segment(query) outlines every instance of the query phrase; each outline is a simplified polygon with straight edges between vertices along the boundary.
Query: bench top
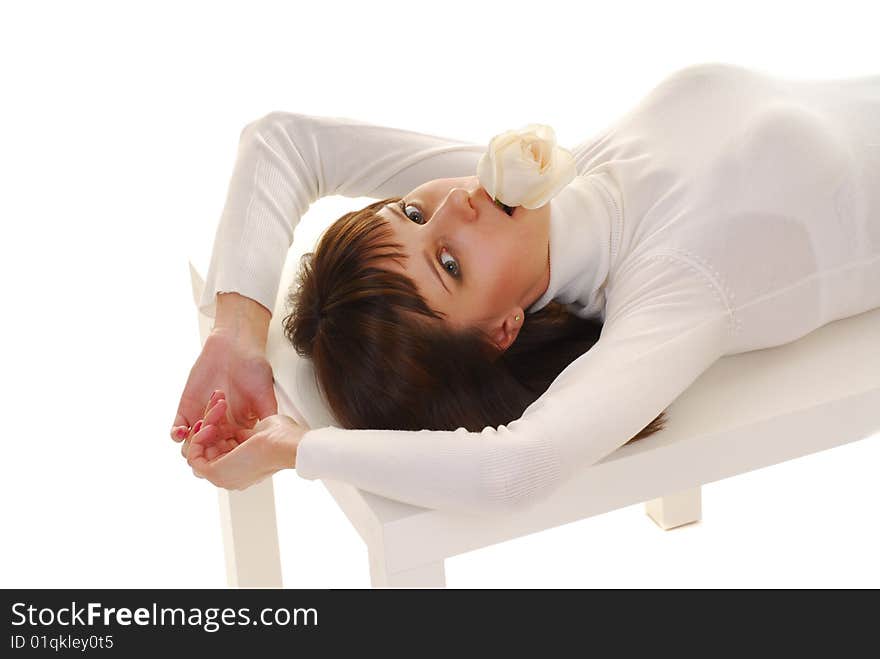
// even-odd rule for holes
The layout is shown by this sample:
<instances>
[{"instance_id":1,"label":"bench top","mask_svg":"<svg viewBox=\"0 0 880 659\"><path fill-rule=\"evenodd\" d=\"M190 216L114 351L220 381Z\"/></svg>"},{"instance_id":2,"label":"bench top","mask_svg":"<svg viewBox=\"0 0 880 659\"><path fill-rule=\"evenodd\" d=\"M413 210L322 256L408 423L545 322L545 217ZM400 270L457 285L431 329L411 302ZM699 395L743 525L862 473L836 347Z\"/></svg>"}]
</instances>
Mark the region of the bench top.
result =
<instances>
[{"instance_id":1,"label":"bench top","mask_svg":"<svg viewBox=\"0 0 880 659\"><path fill-rule=\"evenodd\" d=\"M422 557L451 555L668 494L870 436L880 430L880 309L876 309L830 323L792 343L720 358L668 407L669 421L663 430L615 451L561 487L557 493L532 508L495 519L462 515L417 507L357 489L343 482L322 481L359 531L367 534L372 524L430 538L432 543L422 547Z\"/></svg>"},{"instance_id":2,"label":"bench top","mask_svg":"<svg viewBox=\"0 0 880 659\"><path fill-rule=\"evenodd\" d=\"M796 341L784 345L722 357L706 371L668 407L666 428L648 437L622 447L561 485L552 496L522 511L490 518L427 509L389 499L338 481L321 480L367 543L379 533L407 538L407 551L385 557L397 570L452 555L669 494L871 436L880 431L880 308L829 323ZM275 387L280 412L302 420L282 388ZM204 280L190 262L194 300L199 300ZM198 313L203 341L212 321ZM306 368L294 368L293 377L311 377Z\"/></svg>"}]
</instances>

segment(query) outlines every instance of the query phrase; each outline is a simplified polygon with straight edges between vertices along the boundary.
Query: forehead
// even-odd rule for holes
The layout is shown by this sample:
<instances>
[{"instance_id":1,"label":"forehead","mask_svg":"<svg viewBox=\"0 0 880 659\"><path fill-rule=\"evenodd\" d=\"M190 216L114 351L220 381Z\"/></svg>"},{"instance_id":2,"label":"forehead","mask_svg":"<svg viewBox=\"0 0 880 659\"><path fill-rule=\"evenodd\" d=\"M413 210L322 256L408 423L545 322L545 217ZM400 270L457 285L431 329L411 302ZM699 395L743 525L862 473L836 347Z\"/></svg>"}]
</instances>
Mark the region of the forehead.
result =
<instances>
[{"instance_id":1,"label":"forehead","mask_svg":"<svg viewBox=\"0 0 880 659\"><path fill-rule=\"evenodd\" d=\"M395 208L395 202L391 202L380 207L376 214L386 220L390 226L391 230L394 231L396 227L397 214Z\"/></svg>"},{"instance_id":2,"label":"forehead","mask_svg":"<svg viewBox=\"0 0 880 659\"><path fill-rule=\"evenodd\" d=\"M431 179L420 184L411 190L410 194L430 188L438 187L443 188L449 187L466 181L469 177L463 176L465 177L448 177Z\"/></svg>"}]
</instances>

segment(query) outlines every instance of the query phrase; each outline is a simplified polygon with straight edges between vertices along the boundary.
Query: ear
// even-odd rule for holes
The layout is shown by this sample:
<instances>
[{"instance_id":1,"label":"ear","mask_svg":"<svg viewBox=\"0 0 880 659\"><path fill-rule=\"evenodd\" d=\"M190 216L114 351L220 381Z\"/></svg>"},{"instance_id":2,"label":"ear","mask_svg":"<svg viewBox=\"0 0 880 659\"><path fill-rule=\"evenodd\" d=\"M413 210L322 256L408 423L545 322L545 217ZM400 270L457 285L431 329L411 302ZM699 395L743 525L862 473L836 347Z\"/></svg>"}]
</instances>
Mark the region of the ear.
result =
<instances>
[{"instance_id":1,"label":"ear","mask_svg":"<svg viewBox=\"0 0 880 659\"><path fill-rule=\"evenodd\" d=\"M504 316L498 323L492 331L490 335L492 340L501 352L506 351L515 340L523 323L525 316L525 312L517 306ZM519 316L519 321L515 320L516 316Z\"/></svg>"}]
</instances>

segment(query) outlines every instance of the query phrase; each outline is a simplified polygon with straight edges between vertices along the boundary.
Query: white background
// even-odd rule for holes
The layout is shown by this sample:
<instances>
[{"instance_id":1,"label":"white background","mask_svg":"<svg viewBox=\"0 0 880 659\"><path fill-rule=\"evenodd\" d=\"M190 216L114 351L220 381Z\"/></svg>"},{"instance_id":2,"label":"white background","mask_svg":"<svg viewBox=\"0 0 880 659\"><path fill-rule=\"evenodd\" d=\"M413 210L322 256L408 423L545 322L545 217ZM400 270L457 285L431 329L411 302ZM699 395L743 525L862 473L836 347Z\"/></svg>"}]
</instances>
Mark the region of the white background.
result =
<instances>
[{"instance_id":1,"label":"white background","mask_svg":"<svg viewBox=\"0 0 880 659\"><path fill-rule=\"evenodd\" d=\"M551 124L561 145L577 143L630 108L664 76L685 65L720 60L802 79L880 74L877 24L866 2L780 3L580 2L323 2L4 3L1 10L0 207L2 214L2 407L4 451L0 455L0 587L226 587L215 487L193 476L168 434L184 382L200 348L187 262L188 258L205 273L242 126L272 110L338 115L480 142L526 121ZM783 587L880 586L877 469L880 441L875 437L703 487L703 522L664 533L645 516L642 504L448 559L445 567L449 587ZM306 481L290 470L275 476L285 586L318 588L369 587L367 550L319 481ZM372 200L339 198L320 199L304 217L295 241L308 241L340 215Z\"/></svg>"}]
</instances>

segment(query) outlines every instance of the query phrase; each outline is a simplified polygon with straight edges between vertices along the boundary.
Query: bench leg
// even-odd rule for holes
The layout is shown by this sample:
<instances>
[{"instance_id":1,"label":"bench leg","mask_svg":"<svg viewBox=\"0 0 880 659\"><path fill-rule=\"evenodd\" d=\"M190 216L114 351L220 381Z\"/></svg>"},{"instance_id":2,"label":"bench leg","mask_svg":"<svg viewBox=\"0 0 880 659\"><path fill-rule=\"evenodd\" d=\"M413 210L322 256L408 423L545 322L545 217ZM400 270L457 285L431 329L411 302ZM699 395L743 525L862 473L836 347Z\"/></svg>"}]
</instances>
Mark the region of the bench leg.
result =
<instances>
[{"instance_id":1,"label":"bench leg","mask_svg":"<svg viewBox=\"0 0 880 659\"><path fill-rule=\"evenodd\" d=\"M662 529L667 530L701 520L701 487L693 488L654 499L646 503L646 512Z\"/></svg>"},{"instance_id":2,"label":"bench leg","mask_svg":"<svg viewBox=\"0 0 880 659\"><path fill-rule=\"evenodd\" d=\"M234 491L218 488L222 529L227 571L227 582L230 587L282 587L280 556L276 520L273 485L271 477L244 490Z\"/></svg>"},{"instance_id":3,"label":"bench leg","mask_svg":"<svg viewBox=\"0 0 880 659\"><path fill-rule=\"evenodd\" d=\"M444 561L438 561L393 573L388 570L384 558L384 548L368 548L371 582L373 588L388 587L408 587L441 588L446 587Z\"/></svg>"}]
</instances>

